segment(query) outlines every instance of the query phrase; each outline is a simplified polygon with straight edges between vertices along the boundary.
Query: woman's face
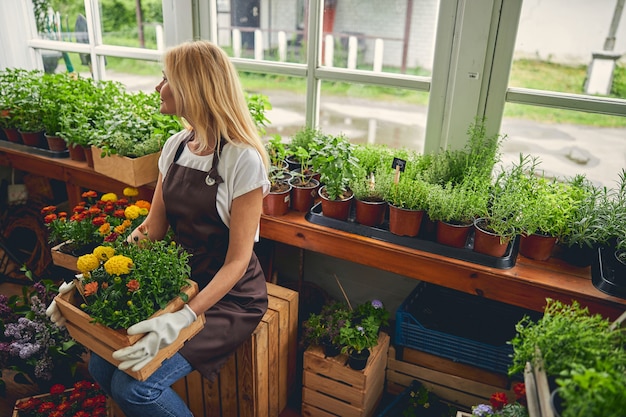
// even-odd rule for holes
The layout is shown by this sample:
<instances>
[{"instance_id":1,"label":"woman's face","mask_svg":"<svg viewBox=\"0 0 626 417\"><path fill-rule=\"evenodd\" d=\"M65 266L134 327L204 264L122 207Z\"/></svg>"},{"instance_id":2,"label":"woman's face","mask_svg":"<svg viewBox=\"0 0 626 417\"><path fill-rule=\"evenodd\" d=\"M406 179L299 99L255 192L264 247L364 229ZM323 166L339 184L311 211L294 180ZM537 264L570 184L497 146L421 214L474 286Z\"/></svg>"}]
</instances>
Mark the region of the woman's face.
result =
<instances>
[{"instance_id":1,"label":"woman's face","mask_svg":"<svg viewBox=\"0 0 626 417\"><path fill-rule=\"evenodd\" d=\"M158 93L159 91L161 101L160 106L160 113L168 115L176 115L176 105L175 100L170 88L165 72L163 78L159 84L155 88Z\"/></svg>"}]
</instances>

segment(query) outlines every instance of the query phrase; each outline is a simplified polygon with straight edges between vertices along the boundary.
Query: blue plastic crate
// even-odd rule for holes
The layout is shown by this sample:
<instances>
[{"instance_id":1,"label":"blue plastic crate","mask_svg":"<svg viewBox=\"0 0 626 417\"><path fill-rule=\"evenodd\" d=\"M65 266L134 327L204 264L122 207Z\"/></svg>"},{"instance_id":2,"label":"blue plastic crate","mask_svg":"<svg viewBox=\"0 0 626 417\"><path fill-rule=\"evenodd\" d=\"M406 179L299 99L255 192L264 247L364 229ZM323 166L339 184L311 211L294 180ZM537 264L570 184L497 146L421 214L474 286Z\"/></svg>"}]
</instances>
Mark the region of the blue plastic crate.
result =
<instances>
[{"instance_id":1,"label":"blue plastic crate","mask_svg":"<svg viewBox=\"0 0 626 417\"><path fill-rule=\"evenodd\" d=\"M512 346L508 343L515 335L515 326L526 314L534 320L540 318L540 313L435 285L421 282L400 306L396 313L395 345L411 348L506 375L511 362Z\"/></svg>"}]
</instances>

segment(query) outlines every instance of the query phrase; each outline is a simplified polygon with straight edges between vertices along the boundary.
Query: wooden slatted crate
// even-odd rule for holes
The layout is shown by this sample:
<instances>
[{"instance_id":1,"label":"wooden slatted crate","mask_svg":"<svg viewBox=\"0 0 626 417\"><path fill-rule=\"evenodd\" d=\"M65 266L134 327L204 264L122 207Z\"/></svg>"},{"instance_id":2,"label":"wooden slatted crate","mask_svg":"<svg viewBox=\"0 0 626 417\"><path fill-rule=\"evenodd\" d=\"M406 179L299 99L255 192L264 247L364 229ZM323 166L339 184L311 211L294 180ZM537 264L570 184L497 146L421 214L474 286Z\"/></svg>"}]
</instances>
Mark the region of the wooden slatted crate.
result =
<instances>
[{"instance_id":1,"label":"wooden slatted crate","mask_svg":"<svg viewBox=\"0 0 626 417\"><path fill-rule=\"evenodd\" d=\"M489 399L494 392L506 392L510 398L515 397L511 389L505 389L500 385L492 385L437 370L396 359L396 350L393 346L389 348L386 376L387 382L387 391L393 394L398 394L411 384L412 380L418 380L429 390L444 400L465 409L470 409L473 404L489 403Z\"/></svg>"},{"instance_id":2,"label":"wooden slatted crate","mask_svg":"<svg viewBox=\"0 0 626 417\"><path fill-rule=\"evenodd\" d=\"M381 400L384 388L387 353L389 346L389 336L381 331L377 345L373 348L366 367L361 371L351 369L347 364L347 356L343 354L332 358L325 357L322 348L317 346L311 346L304 353L304 365L302 399L302 415L328 417L332 416L349 417L367 417L372 415Z\"/></svg>"}]
</instances>

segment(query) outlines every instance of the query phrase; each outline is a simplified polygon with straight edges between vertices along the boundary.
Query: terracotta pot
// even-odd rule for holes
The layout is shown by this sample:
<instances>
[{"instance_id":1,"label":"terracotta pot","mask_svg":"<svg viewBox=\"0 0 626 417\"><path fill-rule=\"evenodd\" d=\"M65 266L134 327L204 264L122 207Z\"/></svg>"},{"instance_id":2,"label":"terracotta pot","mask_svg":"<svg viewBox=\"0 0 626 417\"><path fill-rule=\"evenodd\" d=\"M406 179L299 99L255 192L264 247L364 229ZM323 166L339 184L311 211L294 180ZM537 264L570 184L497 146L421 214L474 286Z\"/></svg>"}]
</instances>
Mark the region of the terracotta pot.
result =
<instances>
[{"instance_id":1,"label":"terracotta pot","mask_svg":"<svg viewBox=\"0 0 626 417\"><path fill-rule=\"evenodd\" d=\"M474 224L475 228L474 243L473 251L496 257L502 257L506 252L510 239L510 238L501 239L500 236L485 229L486 222L485 219L480 218L475 220Z\"/></svg>"},{"instance_id":2,"label":"terracotta pot","mask_svg":"<svg viewBox=\"0 0 626 417\"><path fill-rule=\"evenodd\" d=\"M385 200L367 200L355 199L355 220L357 223L372 227L378 226L382 224L384 220L386 211L388 204Z\"/></svg>"},{"instance_id":3,"label":"terracotta pot","mask_svg":"<svg viewBox=\"0 0 626 417\"><path fill-rule=\"evenodd\" d=\"M263 209L263 214L271 216L280 216L284 215L289 211L290 205L290 194L292 187L288 184L283 184L283 189L276 191L272 191L264 197L262 209Z\"/></svg>"},{"instance_id":4,"label":"terracotta pot","mask_svg":"<svg viewBox=\"0 0 626 417\"><path fill-rule=\"evenodd\" d=\"M76 161L85 161L86 159L86 155L84 147L80 145L74 144L69 144L68 147L70 159Z\"/></svg>"},{"instance_id":5,"label":"terracotta pot","mask_svg":"<svg viewBox=\"0 0 626 417\"><path fill-rule=\"evenodd\" d=\"M301 212L307 212L313 207L319 185L319 181L312 179L309 180L308 184L304 185L296 185L301 183L300 182L298 177L293 177L288 181L292 188L291 195L291 209Z\"/></svg>"},{"instance_id":6,"label":"terracotta pot","mask_svg":"<svg viewBox=\"0 0 626 417\"><path fill-rule=\"evenodd\" d=\"M62 137L54 135L47 135L46 133L45 137L48 144L48 149L52 150L50 151L54 151L61 152L67 150L67 143Z\"/></svg>"},{"instance_id":7,"label":"terracotta pot","mask_svg":"<svg viewBox=\"0 0 626 417\"><path fill-rule=\"evenodd\" d=\"M437 222L436 241L439 243L449 246L460 248L464 247L466 245L468 236L472 226L472 224L463 224L459 225L441 221Z\"/></svg>"},{"instance_id":8,"label":"terracotta pot","mask_svg":"<svg viewBox=\"0 0 626 417\"><path fill-rule=\"evenodd\" d=\"M17 128L3 128L3 130L8 140L9 141L15 143L22 143L22 139L20 134Z\"/></svg>"},{"instance_id":9,"label":"terracotta pot","mask_svg":"<svg viewBox=\"0 0 626 417\"><path fill-rule=\"evenodd\" d=\"M27 132L21 131L20 133L24 144L30 146L40 148L46 148L47 144L45 140L44 131L31 132Z\"/></svg>"},{"instance_id":10,"label":"terracotta pot","mask_svg":"<svg viewBox=\"0 0 626 417\"><path fill-rule=\"evenodd\" d=\"M348 219L350 212L353 198L353 194L350 193L349 197L339 200L329 200L325 192L325 186L319 188L318 193L321 198L322 212L324 216L344 221Z\"/></svg>"},{"instance_id":11,"label":"terracotta pot","mask_svg":"<svg viewBox=\"0 0 626 417\"><path fill-rule=\"evenodd\" d=\"M398 207L388 203L389 209L389 231L393 234L401 236L406 236L413 237L418 235L421 225L424 212L423 210L410 210Z\"/></svg>"},{"instance_id":12,"label":"terracotta pot","mask_svg":"<svg viewBox=\"0 0 626 417\"><path fill-rule=\"evenodd\" d=\"M533 259L543 261L549 259L555 246L557 241L556 237L539 234L533 234L529 235L522 235L520 240L519 253L524 256Z\"/></svg>"}]
</instances>

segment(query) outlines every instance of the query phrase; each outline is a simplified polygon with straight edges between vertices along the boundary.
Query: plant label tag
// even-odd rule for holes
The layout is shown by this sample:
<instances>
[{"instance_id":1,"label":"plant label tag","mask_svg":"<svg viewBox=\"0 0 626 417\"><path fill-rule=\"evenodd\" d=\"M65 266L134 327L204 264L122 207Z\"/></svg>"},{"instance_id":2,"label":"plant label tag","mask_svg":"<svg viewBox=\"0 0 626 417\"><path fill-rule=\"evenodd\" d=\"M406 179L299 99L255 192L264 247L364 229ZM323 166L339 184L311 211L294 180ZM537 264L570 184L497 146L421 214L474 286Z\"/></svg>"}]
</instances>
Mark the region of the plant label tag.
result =
<instances>
[{"instance_id":1,"label":"plant label tag","mask_svg":"<svg viewBox=\"0 0 626 417\"><path fill-rule=\"evenodd\" d=\"M395 169L395 172L394 183L398 184L397 183L399 182L400 172L403 172L405 170L406 162L405 160L395 157L394 158L392 164L392 168Z\"/></svg>"}]
</instances>

